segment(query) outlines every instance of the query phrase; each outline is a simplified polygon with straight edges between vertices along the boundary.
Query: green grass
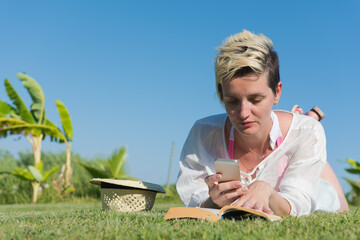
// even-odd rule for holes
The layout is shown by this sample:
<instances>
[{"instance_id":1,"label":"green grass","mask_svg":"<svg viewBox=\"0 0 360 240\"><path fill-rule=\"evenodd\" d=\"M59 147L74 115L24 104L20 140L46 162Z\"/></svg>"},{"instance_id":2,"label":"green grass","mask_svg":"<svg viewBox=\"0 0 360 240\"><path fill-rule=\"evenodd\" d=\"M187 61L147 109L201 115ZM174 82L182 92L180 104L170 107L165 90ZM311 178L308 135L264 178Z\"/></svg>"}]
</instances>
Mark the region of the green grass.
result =
<instances>
[{"instance_id":1,"label":"green grass","mask_svg":"<svg viewBox=\"0 0 360 240\"><path fill-rule=\"evenodd\" d=\"M0 205L0 239L83 239L205 239L324 239L359 239L360 233L360 209L352 206L350 213L338 214L315 214L301 218L287 217L281 222L274 222L259 220L230 221L226 220L213 223L201 220L193 220L187 219L167 221L163 220L164 215L169 207L180 205L176 203L156 203L153 209L149 212L127 213L120 213L109 211L101 211L101 202L92 202L88 203L68 203L48 204Z\"/></svg>"}]
</instances>

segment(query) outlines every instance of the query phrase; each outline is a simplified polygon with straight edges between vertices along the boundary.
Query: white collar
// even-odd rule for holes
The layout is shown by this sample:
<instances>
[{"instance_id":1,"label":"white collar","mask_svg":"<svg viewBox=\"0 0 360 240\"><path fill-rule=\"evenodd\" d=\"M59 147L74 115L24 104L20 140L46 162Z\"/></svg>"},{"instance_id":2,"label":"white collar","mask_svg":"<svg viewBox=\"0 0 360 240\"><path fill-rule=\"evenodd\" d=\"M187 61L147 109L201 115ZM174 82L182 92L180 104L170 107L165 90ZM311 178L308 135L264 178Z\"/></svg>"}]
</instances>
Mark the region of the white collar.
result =
<instances>
[{"instance_id":1,"label":"white collar","mask_svg":"<svg viewBox=\"0 0 360 240\"><path fill-rule=\"evenodd\" d=\"M282 139L282 135L277 115L272 111L271 112L271 118L273 123L272 126L271 130L269 134L270 140L270 145L272 149L273 150L274 150L277 140L280 136ZM231 129L229 138L231 139L229 140L234 140L234 129L232 125Z\"/></svg>"},{"instance_id":2,"label":"white collar","mask_svg":"<svg viewBox=\"0 0 360 240\"><path fill-rule=\"evenodd\" d=\"M281 138L283 137L281 131L277 115L272 111L271 113L271 117L273 124L272 123L272 128L269 134L270 138L270 145L272 149L273 150L274 150L276 143L277 140L280 136Z\"/></svg>"}]
</instances>

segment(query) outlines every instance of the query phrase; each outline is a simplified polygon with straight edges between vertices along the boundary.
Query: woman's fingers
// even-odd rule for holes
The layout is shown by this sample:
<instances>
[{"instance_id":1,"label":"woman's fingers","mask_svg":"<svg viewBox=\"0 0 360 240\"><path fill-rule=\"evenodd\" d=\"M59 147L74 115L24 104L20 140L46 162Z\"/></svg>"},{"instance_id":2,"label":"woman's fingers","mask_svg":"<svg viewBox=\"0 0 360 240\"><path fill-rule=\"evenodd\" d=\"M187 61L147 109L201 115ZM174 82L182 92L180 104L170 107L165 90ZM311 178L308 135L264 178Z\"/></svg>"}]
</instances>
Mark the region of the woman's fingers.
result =
<instances>
[{"instance_id":1,"label":"woman's fingers","mask_svg":"<svg viewBox=\"0 0 360 240\"><path fill-rule=\"evenodd\" d=\"M221 207L225 205L227 205L233 202L242 195L247 192L248 189L246 187L242 187L242 185L240 181L239 181L218 182L221 181L222 174L213 174L205 178L205 183L208 185L209 189L209 194L211 198L214 203Z\"/></svg>"},{"instance_id":2,"label":"woman's fingers","mask_svg":"<svg viewBox=\"0 0 360 240\"><path fill-rule=\"evenodd\" d=\"M234 205L242 207L243 205L248 199L245 198L245 196L243 196L241 197L231 204Z\"/></svg>"},{"instance_id":3,"label":"woman's fingers","mask_svg":"<svg viewBox=\"0 0 360 240\"><path fill-rule=\"evenodd\" d=\"M250 208L257 210L257 211L261 211L269 214L273 214L272 210L267 206L262 203L258 202L257 202Z\"/></svg>"},{"instance_id":4,"label":"woman's fingers","mask_svg":"<svg viewBox=\"0 0 360 240\"><path fill-rule=\"evenodd\" d=\"M241 197L231 204L232 205L234 205L246 208L253 209L264 212L270 214L274 214L270 207L265 204L261 202L257 202L251 199L241 198L243 197Z\"/></svg>"},{"instance_id":5,"label":"woman's fingers","mask_svg":"<svg viewBox=\"0 0 360 240\"><path fill-rule=\"evenodd\" d=\"M255 200L249 199L240 199L233 204L235 205L246 208L253 209L260 211L264 211L264 204L260 202L256 202Z\"/></svg>"},{"instance_id":6,"label":"woman's fingers","mask_svg":"<svg viewBox=\"0 0 360 240\"><path fill-rule=\"evenodd\" d=\"M210 175L205 178L205 183L209 186L207 187L212 188L216 185L217 185L219 180L221 180L221 174L212 174L214 175Z\"/></svg>"},{"instance_id":7,"label":"woman's fingers","mask_svg":"<svg viewBox=\"0 0 360 240\"><path fill-rule=\"evenodd\" d=\"M224 182L220 183L216 186L218 190L219 191L221 192L225 192L231 190L242 188L242 185L240 181L227 181L229 182Z\"/></svg>"},{"instance_id":8,"label":"woman's fingers","mask_svg":"<svg viewBox=\"0 0 360 240\"><path fill-rule=\"evenodd\" d=\"M219 200L229 202L227 203L231 203L233 202L238 198L244 194L247 190L247 188L240 188L236 189L223 192L220 192L220 195Z\"/></svg>"},{"instance_id":9,"label":"woman's fingers","mask_svg":"<svg viewBox=\"0 0 360 240\"><path fill-rule=\"evenodd\" d=\"M220 192L223 192L228 191L234 189L242 188L242 185L240 181L236 181L220 182L222 183L218 182L221 180L222 176L221 174L212 174L214 175L209 175L209 176L205 178L205 182L208 186L210 188L214 188L216 185L216 189ZM245 189L244 190L245 192Z\"/></svg>"},{"instance_id":10,"label":"woman's fingers","mask_svg":"<svg viewBox=\"0 0 360 240\"><path fill-rule=\"evenodd\" d=\"M256 203L254 200L250 199L248 200L247 200L244 202L243 203L241 206L245 208L254 209L254 206Z\"/></svg>"},{"instance_id":11,"label":"woman's fingers","mask_svg":"<svg viewBox=\"0 0 360 240\"><path fill-rule=\"evenodd\" d=\"M269 214L274 214L272 210L271 211L270 207L266 206L264 206L262 211Z\"/></svg>"},{"instance_id":12,"label":"woman's fingers","mask_svg":"<svg viewBox=\"0 0 360 240\"><path fill-rule=\"evenodd\" d=\"M256 202L253 206L252 208L259 211L263 211L264 209L264 205L258 202Z\"/></svg>"}]
</instances>

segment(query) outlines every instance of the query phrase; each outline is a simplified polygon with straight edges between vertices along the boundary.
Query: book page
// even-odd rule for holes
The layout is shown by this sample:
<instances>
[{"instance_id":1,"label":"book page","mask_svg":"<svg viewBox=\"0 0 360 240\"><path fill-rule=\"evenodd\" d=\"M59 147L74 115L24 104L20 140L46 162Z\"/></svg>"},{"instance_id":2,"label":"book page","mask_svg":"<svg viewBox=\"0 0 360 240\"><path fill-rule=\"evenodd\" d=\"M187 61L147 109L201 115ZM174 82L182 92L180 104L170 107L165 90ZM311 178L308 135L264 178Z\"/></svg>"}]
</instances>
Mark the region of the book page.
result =
<instances>
[{"instance_id":1,"label":"book page","mask_svg":"<svg viewBox=\"0 0 360 240\"><path fill-rule=\"evenodd\" d=\"M276 215L268 214L264 212L253 209L251 209L235 206L226 206L222 208L220 213L219 214L224 218L240 219L245 218L254 218L259 217L273 221L283 220L282 219L282 218Z\"/></svg>"},{"instance_id":2,"label":"book page","mask_svg":"<svg viewBox=\"0 0 360 240\"><path fill-rule=\"evenodd\" d=\"M206 210L207 210L214 213L214 214L219 215L220 209L208 208L200 208Z\"/></svg>"}]
</instances>

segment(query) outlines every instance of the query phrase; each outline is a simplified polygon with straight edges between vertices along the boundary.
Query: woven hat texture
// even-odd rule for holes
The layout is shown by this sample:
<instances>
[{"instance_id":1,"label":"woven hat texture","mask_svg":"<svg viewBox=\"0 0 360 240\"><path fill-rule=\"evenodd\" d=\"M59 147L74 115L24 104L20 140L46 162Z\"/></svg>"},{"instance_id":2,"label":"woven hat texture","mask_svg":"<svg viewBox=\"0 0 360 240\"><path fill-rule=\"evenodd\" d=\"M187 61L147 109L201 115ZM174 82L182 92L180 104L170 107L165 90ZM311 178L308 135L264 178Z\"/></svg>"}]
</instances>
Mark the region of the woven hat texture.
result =
<instances>
[{"instance_id":1,"label":"woven hat texture","mask_svg":"<svg viewBox=\"0 0 360 240\"><path fill-rule=\"evenodd\" d=\"M158 192L165 193L165 191L161 186L154 184L140 181L124 180L109 179L94 178L90 182L97 185L101 186L102 209L107 210L109 209L120 212L133 212L147 210L151 210L154 204L157 191Z\"/></svg>"}]
</instances>

